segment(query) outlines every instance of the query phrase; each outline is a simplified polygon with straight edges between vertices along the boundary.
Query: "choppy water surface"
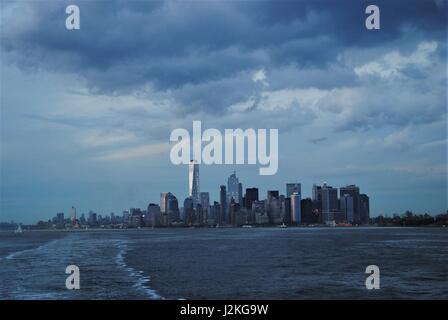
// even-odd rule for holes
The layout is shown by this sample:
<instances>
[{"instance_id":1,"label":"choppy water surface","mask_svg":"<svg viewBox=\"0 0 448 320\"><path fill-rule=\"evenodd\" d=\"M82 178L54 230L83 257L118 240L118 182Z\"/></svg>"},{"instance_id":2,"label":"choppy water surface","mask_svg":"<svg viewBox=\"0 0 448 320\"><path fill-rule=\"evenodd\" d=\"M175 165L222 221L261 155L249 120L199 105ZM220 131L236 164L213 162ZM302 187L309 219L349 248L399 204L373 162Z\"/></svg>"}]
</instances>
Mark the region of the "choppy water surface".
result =
<instances>
[{"instance_id":1,"label":"choppy water surface","mask_svg":"<svg viewBox=\"0 0 448 320\"><path fill-rule=\"evenodd\" d=\"M448 230L439 228L259 228L242 229L230 228L226 229L164 229L60 232L51 231L27 232L19 234L0 232L0 299L372 299L448 299ZM367 276L364 272L367 265L378 265L381 273L381 290L367 290L364 283ZM66 290L65 285L65 267L72 264L80 268L81 290Z\"/></svg>"}]
</instances>

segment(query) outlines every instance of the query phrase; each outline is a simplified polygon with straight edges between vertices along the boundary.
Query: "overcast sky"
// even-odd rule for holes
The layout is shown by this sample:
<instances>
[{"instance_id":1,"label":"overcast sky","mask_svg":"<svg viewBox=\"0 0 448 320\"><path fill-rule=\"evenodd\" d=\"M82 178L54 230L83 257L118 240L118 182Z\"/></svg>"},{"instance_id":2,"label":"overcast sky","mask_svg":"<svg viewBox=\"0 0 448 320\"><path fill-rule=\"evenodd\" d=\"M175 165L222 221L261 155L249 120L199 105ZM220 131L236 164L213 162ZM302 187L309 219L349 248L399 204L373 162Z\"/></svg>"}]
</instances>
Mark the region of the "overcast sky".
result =
<instances>
[{"instance_id":1,"label":"overcast sky","mask_svg":"<svg viewBox=\"0 0 448 320\"><path fill-rule=\"evenodd\" d=\"M275 128L279 130L279 170L275 176L258 176L258 165L232 166L200 166L201 191L210 191L212 200L218 200L219 185L226 183L228 175L235 169L244 187L259 187L262 199L269 188L284 192L286 182L302 182L302 196L311 196L311 184L326 182L335 187L355 183L370 197L371 215L401 213L408 209L418 212L440 213L447 210L446 43L446 1L376 1L363 1L191 1L148 2L144 1L1 1L1 220L31 222L52 217L58 212L69 213L72 205L85 214L91 209L101 214L118 213L129 207L146 207L149 202L159 202L160 191L172 191L182 203L188 191L186 166L174 166L169 159L169 134L175 128L192 129L192 120L202 120L204 128ZM69 31L65 28L65 7L72 2L80 6L81 30ZM365 7L373 2L380 7L381 29L370 31L365 28Z\"/></svg>"}]
</instances>

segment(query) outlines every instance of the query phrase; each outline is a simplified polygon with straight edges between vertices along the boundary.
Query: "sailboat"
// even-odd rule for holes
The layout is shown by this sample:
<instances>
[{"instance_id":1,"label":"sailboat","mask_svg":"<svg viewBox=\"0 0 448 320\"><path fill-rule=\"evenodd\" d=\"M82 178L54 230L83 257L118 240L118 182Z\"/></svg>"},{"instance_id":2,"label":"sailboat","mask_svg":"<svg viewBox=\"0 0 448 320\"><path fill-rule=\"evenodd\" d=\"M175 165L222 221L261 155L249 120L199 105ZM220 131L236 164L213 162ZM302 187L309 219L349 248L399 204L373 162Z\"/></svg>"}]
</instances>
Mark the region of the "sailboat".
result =
<instances>
[{"instance_id":1,"label":"sailboat","mask_svg":"<svg viewBox=\"0 0 448 320\"><path fill-rule=\"evenodd\" d=\"M23 230L20 224L19 224L15 230L14 229L14 233L22 233L23 231Z\"/></svg>"}]
</instances>

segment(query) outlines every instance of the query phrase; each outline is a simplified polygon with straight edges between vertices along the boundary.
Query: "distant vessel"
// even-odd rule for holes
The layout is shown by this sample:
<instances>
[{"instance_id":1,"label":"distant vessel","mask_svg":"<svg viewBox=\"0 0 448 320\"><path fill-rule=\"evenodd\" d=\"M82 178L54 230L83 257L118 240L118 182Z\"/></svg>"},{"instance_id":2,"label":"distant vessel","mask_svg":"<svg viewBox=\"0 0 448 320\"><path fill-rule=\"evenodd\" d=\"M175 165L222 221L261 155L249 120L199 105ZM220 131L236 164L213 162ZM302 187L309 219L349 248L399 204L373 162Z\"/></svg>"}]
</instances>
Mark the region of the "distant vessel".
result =
<instances>
[{"instance_id":1,"label":"distant vessel","mask_svg":"<svg viewBox=\"0 0 448 320\"><path fill-rule=\"evenodd\" d=\"M352 227L352 224L350 223L338 223L334 226L339 227Z\"/></svg>"},{"instance_id":2,"label":"distant vessel","mask_svg":"<svg viewBox=\"0 0 448 320\"><path fill-rule=\"evenodd\" d=\"M283 224L279 225L280 228L287 228L287 225L285 223L281 223Z\"/></svg>"},{"instance_id":3,"label":"distant vessel","mask_svg":"<svg viewBox=\"0 0 448 320\"><path fill-rule=\"evenodd\" d=\"M14 231L14 233L22 233L23 231L23 230L20 224L18 226Z\"/></svg>"},{"instance_id":4,"label":"distant vessel","mask_svg":"<svg viewBox=\"0 0 448 320\"><path fill-rule=\"evenodd\" d=\"M248 224L244 224L243 226L242 224L242 228L252 228L253 226Z\"/></svg>"},{"instance_id":5,"label":"distant vessel","mask_svg":"<svg viewBox=\"0 0 448 320\"><path fill-rule=\"evenodd\" d=\"M327 221L326 224L327 226L332 227L336 227L336 224L334 220L330 221Z\"/></svg>"}]
</instances>

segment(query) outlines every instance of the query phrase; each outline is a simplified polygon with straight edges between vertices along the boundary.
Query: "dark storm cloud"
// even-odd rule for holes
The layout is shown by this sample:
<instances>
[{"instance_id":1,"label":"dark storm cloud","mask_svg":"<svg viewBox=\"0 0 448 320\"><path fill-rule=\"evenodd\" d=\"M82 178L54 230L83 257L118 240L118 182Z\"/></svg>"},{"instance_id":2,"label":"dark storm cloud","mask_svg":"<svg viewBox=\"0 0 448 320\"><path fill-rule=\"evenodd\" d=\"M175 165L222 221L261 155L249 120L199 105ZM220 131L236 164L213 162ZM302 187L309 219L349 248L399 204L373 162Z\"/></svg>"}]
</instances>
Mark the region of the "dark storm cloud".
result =
<instances>
[{"instance_id":1,"label":"dark storm cloud","mask_svg":"<svg viewBox=\"0 0 448 320\"><path fill-rule=\"evenodd\" d=\"M18 211L28 215L37 211L53 214L76 203L85 210L96 207L104 198L104 212L146 203L135 203L126 196L106 194L96 185L114 180L122 191L142 185L140 199L154 201L165 188L182 197L186 190L171 166L162 167L170 131L175 128L191 128L193 120L203 120L203 128L279 128L282 162L277 181L279 186L293 174L310 187L314 179L335 178L334 173L352 175L355 183L361 179L372 190L385 190L378 182L385 176L406 187L401 195L392 192L390 201L372 193L372 212L378 213L378 208L400 208L397 199L418 209L427 204L434 210L446 209L446 185L439 189L441 177L446 176L446 15L446 1L417 0L389 1L334 0L320 1L71 1L0 1L0 15L2 84L2 163L7 173L1 210L13 218ZM381 30L369 31L364 27L365 7L373 2L381 8ZM81 31L65 30L65 6L74 3L79 4L81 12ZM55 195L52 186L62 184L61 190L70 195L65 200ZM203 175L205 181L214 186L225 176ZM32 189L44 190L46 195L24 201ZM389 175L391 168L410 170L410 176ZM80 190L88 190L87 200L73 198ZM435 201L418 203L422 193ZM276 187L261 180L260 189ZM428 175L422 168L434 168L434 176ZM431 191L422 185L422 181L435 188ZM172 177L172 185L160 183Z\"/></svg>"},{"instance_id":2,"label":"dark storm cloud","mask_svg":"<svg viewBox=\"0 0 448 320\"><path fill-rule=\"evenodd\" d=\"M431 31L432 37L442 37L444 30L444 13L431 1L377 1L381 8L382 32L367 32L364 26L366 1L295 1L193 2L170 1L166 2L122 1L100 1L78 2L81 9L81 31L69 32L64 28L66 2L39 2L22 4L6 18L2 39L2 49L13 55L13 60L24 65L75 72L87 79L91 87L108 91L139 87L145 82L150 82L160 88L165 89L229 77L239 72L261 66L267 67L292 64L301 65L324 65L334 60L343 46L376 46L397 36L404 25L411 24L419 29ZM13 28L24 20L26 27ZM19 16L19 22L13 22Z\"/></svg>"},{"instance_id":3,"label":"dark storm cloud","mask_svg":"<svg viewBox=\"0 0 448 320\"><path fill-rule=\"evenodd\" d=\"M403 26L408 25L413 25L420 29L435 33L440 37L446 33L445 27L446 23L445 9L441 1L401 0L380 0L376 1L354 0L346 0L330 1L326 0L304 1L250 1L238 3L250 17L258 23L267 26L290 24L297 20L304 21L312 12L316 17L315 23L308 23L309 27L302 28L297 31L301 36L324 34L336 38L344 45L375 45L399 35ZM365 16L364 12L366 7L373 4L381 8L381 32L373 33L358 26L364 26Z\"/></svg>"},{"instance_id":4,"label":"dark storm cloud","mask_svg":"<svg viewBox=\"0 0 448 320\"><path fill-rule=\"evenodd\" d=\"M355 82L354 74L336 65L339 54L348 49L391 47L406 26L412 26L414 36L399 44L401 49L414 50L415 44L430 35L432 39L444 39L445 12L432 1L380 1L382 28L380 32L368 32L364 26L366 1L191 1L129 1L78 1L81 13L81 31L69 31L65 29L65 7L69 2L40 1L1 4L5 10L1 39L4 60L30 72L36 69L74 73L84 80L91 93L126 94L151 88L156 91L168 93L177 105L179 113L200 112L223 113L231 105L247 99L258 90L251 80L251 72L263 68L275 77L271 89L302 83L320 88L349 85ZM293 75L289 83L284 83L292 71ZM297 69L302 77L296 77ZM445 47L438 50L444 54Z\"/></svg>"}]
</instances>

